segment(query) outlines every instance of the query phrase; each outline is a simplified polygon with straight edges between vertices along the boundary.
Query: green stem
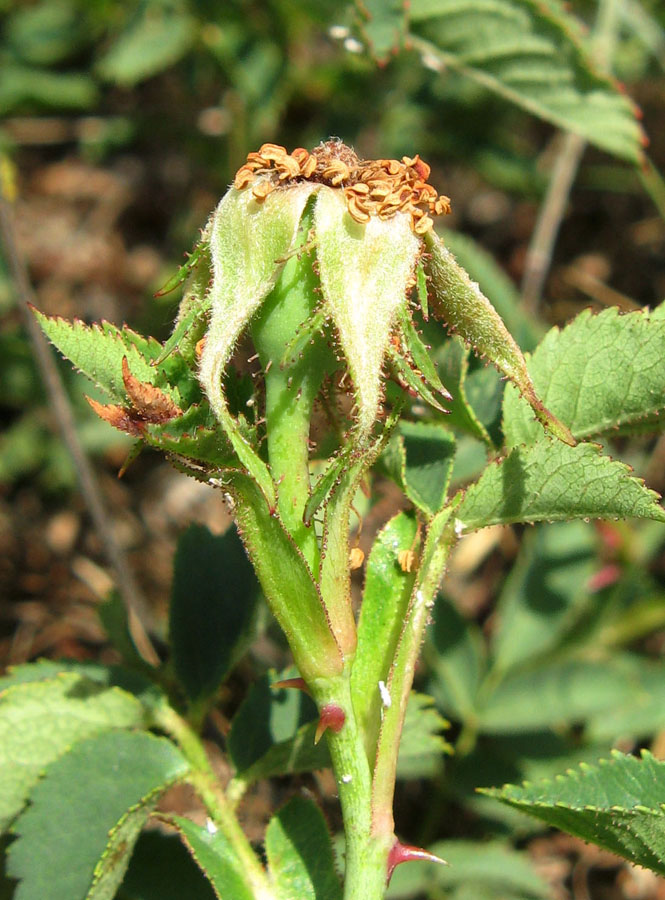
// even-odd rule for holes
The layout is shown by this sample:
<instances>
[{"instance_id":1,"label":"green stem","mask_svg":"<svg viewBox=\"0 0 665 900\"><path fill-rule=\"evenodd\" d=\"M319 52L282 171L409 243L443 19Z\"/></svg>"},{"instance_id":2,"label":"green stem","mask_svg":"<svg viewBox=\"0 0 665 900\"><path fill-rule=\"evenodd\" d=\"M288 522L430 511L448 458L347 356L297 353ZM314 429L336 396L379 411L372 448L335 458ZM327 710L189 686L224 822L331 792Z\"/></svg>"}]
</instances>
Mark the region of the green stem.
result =
<instances>
[{"instance_id":1,"label":"green stem","mask_svg":"<svg viewBox=\"0 0 665 900\"><path fill-rule=\"evenodd\" d=\"M384 706L383 720L380 731L373 777L372 798L372 833L375 837L384 836L393 836L394 822L392 809L395 784L398 752L407 704L412 685L416 662L421 648L423 637L438 586L445 569L450 550L455 538L450 521L454 507L448 507L435 516L429 526L423 549L421 565L413 590L409 607L387 684L390 703Z\"/></svg>"},{"instance_id":2,"label":"green stem","mask_svg":"<svg viewBox=\"0 0 665 900\"><path fill-rule=\"evenodd\" d=\"M309 438L313 404L331 360L331 354L319 333L314 333L296 359L282 364L284 349L313 316L317 302L317 280L312 268L313 254L302 251L299 257L296 253L286 263L275 287L263 304L252 326L252 336L265 376L265 413L269 461L272 477L277 487L279 512L283 522L303 553L313 573L318 570L319 550L314 528L304 525L303 514L310 492L309 457ZM303 236L307 236L307 213L304 218Z\"/></svg>"},{"instance_id":3,"label":"green stem","mask_svg":"<svg viewBox=\"0 0 665 900\"><path fill-rule=\"evenodd\" d=\"M383 900L386 888L387 858L393 842L392 835L372 836L372 775L369 761L365 750L363 733L354 713L351 696L350 663L348 663L343 674L335 678L319 679L310 686L320 709L327 704L334 704L345 712L345 723L337 734L329 729L326 733L342 811L346 844L345 853L346 861L344 891L344 900Z\"/></svg>"},{"instance_id":4,"label":"green stem","mask_svg":"<svg viewBox=\"0 0 665 900\"><path fill-rule=\"evenodd\" d=\"M177 743L191 767L189 780L204 804L209 817L231 846L240 864L240 869L249 891L256 900L275 900L275 896L270 887L267 875L241 827L214 773L204 747L199 737L186 721L171 706L164 704L155 715L155 724L165 730Z\"/></svg>"}]
</instances>

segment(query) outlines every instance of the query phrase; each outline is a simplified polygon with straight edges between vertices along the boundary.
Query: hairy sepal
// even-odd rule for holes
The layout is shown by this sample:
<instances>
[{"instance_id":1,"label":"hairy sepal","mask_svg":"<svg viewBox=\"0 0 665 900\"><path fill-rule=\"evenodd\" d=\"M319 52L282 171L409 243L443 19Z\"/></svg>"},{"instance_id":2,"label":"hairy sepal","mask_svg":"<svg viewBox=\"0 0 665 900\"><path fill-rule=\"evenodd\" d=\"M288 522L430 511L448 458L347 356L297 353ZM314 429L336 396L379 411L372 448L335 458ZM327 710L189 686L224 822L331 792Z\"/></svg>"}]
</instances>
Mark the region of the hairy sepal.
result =
<instances>
[{"instance_id":1,"label":"hairy sepal","mask_svg":"<svg viewBox=\"0 0 665 900\"><path fill-rule=\"evenodd\" d=\"M250 191L229 190L213 215L210 231L210 248L213 272L212 286L210 290L211 318L201 359L200 380L215 414L225 430L238 456L258 483L270 503L275 503L274 486L267 467L240 433L228 407L222 384L223 374L240 334L276 282L287 256L295 244L301 217L308 199L317 186L309 183L282 190L275 190L259 205Z\"/></svg>"},{"instance_id":2,"label":"hairy sepal","mask_svg":"<svg viewBox=\"0 0 665 900\"><path fill-rule=\"evenodd\" d=\"M411 229L409 216L399 212L386 221L372 215L367 225L358 223L349 215L342 192L324 188L320 191L315 208L317 251L323 295L334 321L341 346L348 363L355 393L359 437L364 440L369 436L377 416L381 399L382 370L396 313L406 302L406 296L421 249L421 240Z\"/></svg>"},{"instance_id":3,"label":"hairy sepal","mask_svg":"<svg viewBox=\"0 0 665 900\"><path fill-rule=\"evenodd\" d=\"M433 311L447 323L451 331L456 332L480 355L485 357L516 385L523 397L532 407L536 416L549 432L570 446L575 446L576 442L569 429L549 411L538 397L528 372L523 354L503 323L502 319L476 283L472 281L440 239L431 231L425 239L429 256L428 265L432 289Z\"/></svg>"}]
</instances>

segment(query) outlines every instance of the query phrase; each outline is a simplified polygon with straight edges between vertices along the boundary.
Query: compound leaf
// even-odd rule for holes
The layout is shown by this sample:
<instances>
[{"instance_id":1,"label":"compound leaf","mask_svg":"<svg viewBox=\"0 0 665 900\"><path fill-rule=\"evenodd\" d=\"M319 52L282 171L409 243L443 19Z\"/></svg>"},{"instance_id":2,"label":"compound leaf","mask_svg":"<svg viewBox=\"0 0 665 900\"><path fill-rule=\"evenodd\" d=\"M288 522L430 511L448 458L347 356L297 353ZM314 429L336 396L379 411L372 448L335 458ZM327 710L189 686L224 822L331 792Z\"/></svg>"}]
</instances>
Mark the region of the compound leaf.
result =
<instances>
[{"instance_id":1,"label":"compound leaf","mask_svg":"<svg viewBox=\"0 0 665 900\"><path fill-rule=\"evenodd\" d=\"M412 0L409 12L412 34L419 36L418 49L437 67L456 70L503 97L558 127L578 134L597 146L621 158L637 163L642 159L643 134L637 118L635 105L619 91L617 84L598 70L593 64L588 50L579 38L580 23L556 0L542 3L537 0L485 0L481 5L475 0Z\"/></svg>"},{"instance_id":2,"label":"compound leaf","mask_svg":"<svg viewBox=\"0 0 665 900\"><path fill-rule=\"evenodd\" d=\"M644 749L640 759L614 751L612 760L600 760L597 765L583 765L551 780L519 786L507 785L500 789L487 790L483 792L545 822L628 859L631 863L649 868L661 875L665 875L665 814L663 800L665 785L665 763L656 759Z\"/></svg>"},{"instance_id":3,"label":"compound leaf","mask_svg":"<svg viewBox=\"0 0 665 900\"><path fill-rule=\"evenodd\" d=\"M629 467L601 454L598 446L586 443L571 447L559 441L544 439L532 446L515 448L502 460L489 466L477 482L468 488L456 512L460 528L471 530L488 525L521 522L556 521L574 518L647 518L665 522L665 511L658 503L658 495L646 488L642 482L630 474Z\"/></svg>"},{"instance_id":4,"label":"compound leaf","mask_svg":"<svg viewBox=\"0 0 665 900\"><path fill-rule=\"evenodd\" d=\"M169 740L141 732L111 732L83 740L48 767L44 776L31 792L31 804L17 821L14 830L17 836L8 853L8 874L20 881L15 900L71 900L75 897L91 900L112 900L125 872L138 832L161 792L187 774L188 765L179 751Z\"/></svg>"},{"instance_id":5,"label":"compound leaf","mask_svg":"<svg viewBox=\"0 0 665 900\"><path fill-rule=\"evenodd\" d=\"M0 694L0 828L4 828L20 811L31 789L46 766L67 751L75 742L107 730L143 726L146 716L144 707L135 696L117 687L106 687L73 671L42 680L15 684Z\"/></svg>"},{"instance_id":6,"label":"compound leaf","mask_svg":"<svg viewBox=\"0 0 665 900\"><path fill-rule=\"evenodd\" d=\"M551 328L528 361L528 369L537 392L547 407L566 424L577 439L647 428L655 431L663 427L662 413L665 408L665 321L649 311L638 311L622 314L614 307L595 314L588 310L583 311L565 329ZM533 443L543 433L529 407L509 384L504 394L503 423L507 446L512 447L522 443Z\"/></svg>"}]
</instances>

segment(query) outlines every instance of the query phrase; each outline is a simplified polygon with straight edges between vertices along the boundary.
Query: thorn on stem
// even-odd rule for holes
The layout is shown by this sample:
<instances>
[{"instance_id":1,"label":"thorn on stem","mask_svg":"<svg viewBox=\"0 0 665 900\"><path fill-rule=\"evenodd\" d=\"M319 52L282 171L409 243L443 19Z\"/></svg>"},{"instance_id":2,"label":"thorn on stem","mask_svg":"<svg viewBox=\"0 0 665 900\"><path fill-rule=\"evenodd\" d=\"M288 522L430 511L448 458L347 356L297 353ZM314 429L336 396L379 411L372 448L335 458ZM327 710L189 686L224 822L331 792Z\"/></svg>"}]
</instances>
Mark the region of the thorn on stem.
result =
<instances>
[{"instance_id":1,"label":"thorn on stem","mask_svg":"<svg viewBox=\"0 0 665 900\"><path fill-rule=\"evenodd\" d=\"M324 705L321 709L319 720L315 734L314 743L318 744L325 731L329 728L335 733L338 733L344 725L346 716L343 710L338 706L332 703Z\"/></svg>"},{"instance_id":2,"label":"thorn on stem","mask_svg":"<svg viewBox=\"0 0 665 900\"><path fill-rule=\"evenodd\" d=\"M389 884L395 868L402 863L414 861L421 861L432 862L444 865L449 865L446 861L425 849L403 844L397 838L389 853L387 863L387 884Z\"/></svg>"},{"instance_id":3,"label":"thorn on stem","mask_svg":"<svg viewBox=\"0 0 665 900\"><path fill-rule=\"evenodd\" d=\"M271 688L274 690L283 689L297 689L309 694L309 689L306 683L302 677L295 677L278 681L271 684Z\"/></svg>"}]
</instances>

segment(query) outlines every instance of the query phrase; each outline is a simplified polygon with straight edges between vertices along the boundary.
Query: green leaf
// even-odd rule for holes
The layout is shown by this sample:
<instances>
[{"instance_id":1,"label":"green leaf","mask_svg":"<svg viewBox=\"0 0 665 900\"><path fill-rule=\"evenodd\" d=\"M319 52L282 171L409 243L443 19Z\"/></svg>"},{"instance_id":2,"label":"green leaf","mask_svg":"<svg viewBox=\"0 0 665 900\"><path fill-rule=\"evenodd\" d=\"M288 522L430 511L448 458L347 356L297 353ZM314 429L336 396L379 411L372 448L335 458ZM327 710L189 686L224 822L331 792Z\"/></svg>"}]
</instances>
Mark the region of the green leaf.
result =
<instances>
[{"instance_id":1,"label":"green leaf","mask_svg":"<svg viewBox=\"0 0 665 900\"><path fill-rule=\"evenodd\" d=\"M368 43L373 56L377 62L384 63L389 57L400 49L403 44L406 32L406 8L402 0L357 0L356 5L361 18L361 30Z\"/></svg>"},{"instance_id":2,"label":"green leaf","mask_svg":"<svg viewBox=\"0 0 665 900\"><path fill-rule=\"evenodd\" d=\"M397 767L397 777L406 779L431 778L440 772L443 754L451 752L451 747L440 733L450 726L434 707L434 699L424 694L412 692L407 705L405 719L400 743Z\"/></svg>"},{"instance_id":3,"label":"green leaf","mask_svg":"<svg viewBox=\"0 0 665 900\"><path fill-rule=\"evenodd\" d=\"M15 900L72 900L75 896L92 900L112 900L126 870L131 849L141 827L159 796L169 785L185 777L189 766L171 741L144 733L112 732L82 740L70 751L50 765L41 781L32 789L30 805L13 827L17 837L9 850L9 874L20 880Z\"/></svg>"},{"instance_id":4,"label":"green leaf","mask_svg":"<svg viewBox=\"0 0 665 900\"><path fill-rule=\"evenodd\" d=\"M382 703L379 682L386 683L401 631L415 580L417 565L409 573L401 567L398 559L400 552L412 550L417 554L420 548L415 517L399 512L382 529L375 540L367 561L364 592L358 625L358 644L352 669L351 682L354 709L357 719L365 733L365 742L369 758L373 758L381 720Z\"/></svg>"},{"instance_id":5,"label":"green leaf","mask_svg":"<svg viewBox=\"0 0 665 900\"><path fill-rule=\"evenodd\" d=\"M628 655L624 653L621 657L621 665L626 683L630 685L630 690L618 696L611 708L592 715L587 720L585 726L585 739L592 742L602 743L606 745L622 740L631 739L635 741L657 734L665 727L665 685L661 661L653 662L642 657Z\"/></svg>"},{"instance_id":6,"label":"green leaf","mask_svg":"<svg viewBox=\"0 0 665 900\"><path fill-rule=\"evenodd\" d=\"M638 122L635 104L619 91L617 84L599 71L579 38L580 23L556 0L543 4L533 0L488 0L480 6L475 0L412 0L409 12L412 33L425 40L417 40L417 48L444 68L456 70L503 97L558 127L577 134L610 153L637 164L642 160L643 133Z\"/></svg>"},{"instance_id":7,"label":"green leaf","mask_svg":"<svg viewBox=\"0 0 665 900\"><path fill-rule=\"evenodd\" d=\"M528 855L517 851L499 841L451 841L440 841L428 849L450 865L446 866L423 862L416 865L403 865L396 869L387 893L388 900L406 900L415 894L429 892L435 885L447 891L463 886L468 886L472 892L471 896L517 900L548 899L552 896L550 887L536 871Z\"/></svg>"},{"instance_id":8,"label":"green leaf","mask_svg":"<svg viewBox=\"0 0 665 900\"><path fill-rule=\"evenodd\" d=\"M535 392L521 351L495 309L441 241L433 232L429 232L424 239L430 256L428 263L431 280L433 308L437 315L481 356L485 357L516 385L544 426L561 440L571 445L575 443L567 428L545 407Z\"/></svg>"},{"instance_id":9,"label":"green leaf","mask_svg":"<svg viewBox=\"0 0 665 900\"><path fill-rule=\"evenodd\" d=\"M215 900L215 894L211 886L177 835L168 835L156 830L147 830L140 835L134 849L128 869L117 894L117 900L208 900Z\"/></svg>"},{"instance_id":10,"label":"green leaf","mask_svg":"<svg viewBox=\"0 0 665 900\"><path fill-rule=\"evenodd\" d=\"M588 594L587 583L597 566L597 536L592 526L579 520L536 528L524 536L519 555L501 592L496 612L497 625L492 642L494 670L503 671L545 654L557 646L574 624Z\"/></svg>"},{"instance_id":11,"label":"green leaf","mask_svg":"<svg viewBox=\"0 0 665 900\"><path fill-rule=\"evenodd\" d=\"M238 860L231 846L221 832L199 826L189 820L179 816L171 816L168 821L175 825L199 866L213 886L217 897L226 900L254 900L254 896L247 886L243 871L242 863Z\"/></svg>"},{"instance_id":12,"label":"green leaf","mask_svg":"<svg viewBox=\"0 0 665 900\"><path fill-rule=\"evenodd\" d=\"M98 90L93 80L87 73L69 72L59 72L51 69L45 70L9 62L3 64L3 77L0 83L0 115L27 104L59 109L88 110L98 102Z\"/></svg>"},{"instance_id":13,"label":"green leaf","mask_svg":"<svg viewBox=\"0 0 665 900\"><path fill-rule=\"evenodd\" d=\"M161 345L152 338L144 338L126 327L120 329L106 321L89 326L77 319L71 322L59 317L49 317L34 309L35 316L46 336L74 366L107 393L114 401L124 404L128 399L122 375L122 360L126 356L131 374L141 382L155 385L166 391L174 400L179 401L179 392L167 384L165 367L156 367L150 364L160 355Z\"/></svg>"},{"instance_id":14,"label":"green leaf","mask_svg":"<svg viewBox=\"0 0 665 900\"><path fill-rule=\"evenodd\" d=\"M223 536L214 536L205 526L193 524L179 539L175 560L169 619L169 629L175 672L190 701L199 702L212 696L246 647L260 590L254 572L235 529L230 527Z\"/></svg>"},{"instance_id":15,"label":"green leaf","mask_svg":"<svg viewBox=\"0 0 665 900\"><path fill-rule=\"evenodd\" d=\"M491 255L479 244L467 235L457 231L445 229L445 243L454 255L458 262L468 273L473 280L478 282L484 294L491 299L492 304L519 346L525 351L533 350L543 332L543 326L523 308L519 292L514 283Z\"/></svg>"},{"instance_id":16,"label":"green leaf","mask_svg":"<svg viewBox=\"0 0 665 900\"><path fill-rule=\"evenodd\" d=\"M552 780L534 784L526 783L521 787L508 785L501 789L488 790L484 792L519 810L623 857L634 864L649 868L661 875L665 875L665 829L663 825L665 778L665 763L656 759L644 749L640 759L614 751L612 760L601 760L596 766L584 765Z\"/></svg>"},{"instance_id":17,"label":"green leaf","mask_svg":"<svg viewBox=\"0 0 665 900\"><path fill-rule=\"evenodd\" d=\"M528 362L528 368L538 394L550 410L566 424L578 440L610 433L619 428L622 433L645 428L662 429L663 422L660 416L665 406L665 321L646 310L622 314L614 307L595 314L588 310L583 311L563 330L551 328ZM529 408L509 385L504 396L503 424L507 445L511 447L523 443L533 443L543 431L534 420Z\"/></svg>"},{"instance_id":18,"label":"green leaf","mask_svg":"<svg viewBox=\"0 0 665 900\"><path fill-rule=\"evenodd\" d=\"M273 688L272 683L293 675L293 671L280 674L271 671L252 685L234 717L228 737L228 746L230 757L237 771L241 773L258 761L273 745L287 740L293 736L298 727L317 718L316 706L306 693L298 689Z\"/></svg>"},{"instance_id":19,"label":"green leaf","mask_svg":"<svg viewBox=\"0 0 665 900\"><path fill-rule=\"evenodd\" d=\"M301 675L307 681L320 676L338 674L342 666L341 652L330 625L328 614L317 586L302 555L276 513L268 507L264 495L254 480L247 476L232 472L229 477L229 492L237 498L236 509L238 529L251 558L269 606L286 635Z\"/></svg>"},{"instance_id":20,"label":"green leaf","mask_svg":"<svg viewBox=\"0 0 665 900\"><path fill-rule=\"evenodd\" d=\"M111 643L120 655L122 660L128 667L143 673L149 678L155 675L155 671L143 658L138 651L134 642L129 624L128 608L118 591L113 589L105 602L97 606L97 614L104 629Z\"/></svg>"},{"instance_id":21,"label":"green leaf","mask_svg":"<svg viewBox=\"0 0 665 900\"><path fill-rule=\"evenodd\" d=\"M615 707L629 703L635 696L637 684L632 675L632 666L620 656L610 660L587 661L583 660L565 660L509 672L485 700L479 715L481 730L486 733L509 734L580 722L591 716L599 716L612 711Z\"/></svg>"},{"instance_id":22,"label":"green leaf","mask_svg":"<svg viewBox=\"0 0 665 900\"><path fill-rule=\"evenodd\" d=\"M271 819L266 832L265 847L270 872L279 900L338 900L342 899L342 887L336 872L330 836L322 813L313 801L303 796L295 796Z\"/></svg>"},{"instance_id":23,"label":"green leaf","mask_svg":"<svg viewBox=\"0 0 665 900\"><path fill-rule=\"evenodd\" d=\"M399 425L399 434L404 450L403 481L406 494L415 505L428 515L435 515L444 505L454 457L455 441L448 429L438 424L402 421Z\"/></svg>"},{"instance_id":24,"label":"green leaf","mask_svg":"<svg viewBox=\"0 0 665 900\"><path fill-rule=\"evenodd\" d=\"M480 631L475 623L464 619L450 600L439 594L433 613L434 624L429 631L426 655L434 676L428 688L434 694L439 705L444 711L462 721L476 717L478 691L485 668L484 643Z\"/></svg>"},{"instance_id":25,"label":"green leaf","mask_svg":"<svg viewBox=\"0 0 665 900\"><path fill-rule=\"evenodd\" d=\"M116 687L105 687L72 671L45 680L19 683L5 689L0 696L0 829L4 829L21 809L31 788L37 781L43 768L71 748L77 741L110 729L119 729L145 726L146 711L136 697Z\"/></svg>"},{"instance_id":26,"label":"green leaf","mask_svg":"<svg viewBox=\"0 0 665 900\"><path fill-rule=\"evenodd\" d=\"M665 522L665 511L658 503L658 495L646 488L642 481L632 476L628 466L602 455L597 445L585 444L571 447L559 441L545 439L531 446L514 448L502 461L489 465L478 481L467 489L456 512L460 528L471 530L492 524L521 522L554 521L576 518L647 518Z\"/></svg>"},{"instance_id":27,"label":"green leaf","mask_svg":"<svg viewBox=\"0 0 665 900\"><path fill-rule=\"evenodd\" d=\"M451 336L436 353L436 361L443 380L449 388L453 398L449 405L449 414L446 419L446 423L452 428L460 430L485 443L488 447L493 448L493 443L484 425L467 397L466 390L466 380L469 368L469 350L458 336Z\"/></svg>"},{"instance_id":28,"label":"green leaf","mask_svg":"<svg viewBox=\"0 0 665 900\"><path fill-rule=\"evenodd\" d=\"M322 290L326 305L330 311L351 374L358 411L359 438L364 441L370 434L376 421L381 397L382 367L388 349L391 331L399 309L406 305L406 293L421 247L420 239L412 232L408 217L400 212L385 221L374 215L366 225L354 221L347 210L345 199L340 192L325 187L318 195L315 210L317 253Z\"/></svg>"},{"instance_id":29,"label":"green leaf","mask_svg":"<svg viewBox=\"0 0 665 900\"><path fill-rule=\"evenodd\" d=\"M196 23L193 18L170 3L150 3L134 16L127 27L116 39L97 65L100 76L123 87L131 87L175 64L190 48L196 37Z\"/></svg>"}]
</instances>

